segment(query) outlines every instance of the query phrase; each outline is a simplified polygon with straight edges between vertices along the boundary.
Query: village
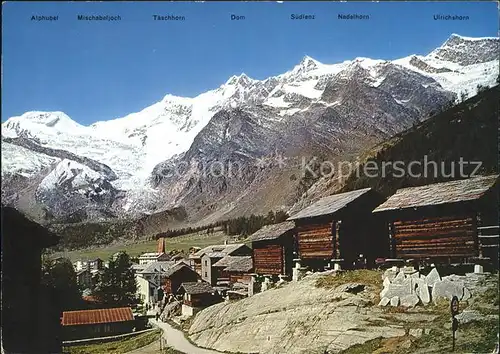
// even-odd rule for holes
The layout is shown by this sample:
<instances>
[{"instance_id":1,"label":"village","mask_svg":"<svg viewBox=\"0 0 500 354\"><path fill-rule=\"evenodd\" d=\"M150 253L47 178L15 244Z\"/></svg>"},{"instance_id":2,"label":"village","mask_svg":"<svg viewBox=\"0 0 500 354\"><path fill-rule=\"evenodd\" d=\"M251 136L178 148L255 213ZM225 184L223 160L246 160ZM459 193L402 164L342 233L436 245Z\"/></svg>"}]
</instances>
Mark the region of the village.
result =
<instances>
[{"instance_id":1,"label":"village","mask_svg":"<svg viewBox=\"0 0 500 354\"><path fill-rule=\"evenodd\" d=\"M115 253L108 262L101 259L79 260L73 264L84 299L95 305L95 309L63 312L62 323L65 340L78 340L92 337L118 335L144 329L152 323L168 322L180 325L204 309L218 303L238 301L288 282L297 282L310 273L329 271L340 273L357 269L380 269L385 270L379 306L414 307L419 304L426 305L440 298L467 300L474 294L464 284L495 270L498 259L498 227L497 210L498 176L494 175L401 189L387 199L369 187L325 197L279 223L266 225L250 236L245 243L227 242L202 248L193 246L187 254L166 252L164 234L158 234L157 249L140 255L129 264L137 285L138 306L122 308L99 308L99 299L92 294L96 277L124 252ZM441 278L440 273L455 274L453 278Z\"/></svg>"}]
</instances>

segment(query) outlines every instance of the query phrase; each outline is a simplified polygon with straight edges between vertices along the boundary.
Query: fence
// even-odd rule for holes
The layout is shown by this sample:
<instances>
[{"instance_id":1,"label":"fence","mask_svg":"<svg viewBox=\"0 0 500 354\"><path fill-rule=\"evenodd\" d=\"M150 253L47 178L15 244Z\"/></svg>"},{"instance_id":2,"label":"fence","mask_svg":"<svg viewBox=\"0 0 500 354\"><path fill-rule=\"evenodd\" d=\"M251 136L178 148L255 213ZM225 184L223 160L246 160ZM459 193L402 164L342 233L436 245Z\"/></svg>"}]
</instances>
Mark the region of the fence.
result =
<instances>
[{"instance_id":1,"label":"fence","mask_svg":"<svg viewBox=\"0 0 500 354\"><path fill-rule=\"evenodd\" d=\"M101 337L92 338L76 340L68 341L63 341L63 346L71 346L91 344L96 344L109 342L129 337L133 337L144 333L151 332L157 330L156 328L153 328L140 331L118 335L113 336Z\"/></svg>"}]
</instances>

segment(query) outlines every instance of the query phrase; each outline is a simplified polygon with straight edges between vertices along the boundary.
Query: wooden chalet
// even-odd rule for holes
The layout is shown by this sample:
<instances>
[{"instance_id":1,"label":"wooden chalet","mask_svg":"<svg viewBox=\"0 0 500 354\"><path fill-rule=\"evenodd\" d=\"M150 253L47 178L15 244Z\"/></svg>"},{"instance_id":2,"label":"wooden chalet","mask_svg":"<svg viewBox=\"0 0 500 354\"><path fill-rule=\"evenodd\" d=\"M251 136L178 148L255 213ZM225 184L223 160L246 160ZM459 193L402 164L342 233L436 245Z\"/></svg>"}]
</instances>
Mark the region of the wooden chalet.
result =
<instances>
[{"instance_id":1,"label":"wooden chalet","mask_svg":"<svg viewBox=\"0 0 500 354\"><path fill-rule=\"evenodd\" d=\"M346 268L351 268L360 257L366 259L367 265L372 265L377 257L382 257L386 255L387 245L387 235L384 228L384 224L375 218L372 213L373 209L382 203L384 199L380 194L370 188L367 188L325 197L287 219L295 222L298 254L301 263L313 269L321 270L332 261L341 265Z\"/></svg>"},{"instance_id":2,"label":"wooden chalet","mask_svg":"<svg viewBox=\"0 0 500 354\"><path fill-rule=\"evenodd\" d=\"M41 255L42 249L56 245L60 238L41 225L31 220L14 208L2 205L1 213L2 231L1 243L2 263L2 279L1 283L2 319L1 329L2 353L60 353L62 349L60 317L60 304L51 287L41 284L41 269L42 264Z\"/></svg>"},{"instance_id":3,"label":"wooden chalet","mask_svg":"<svg viewBox=\"0 0 500 354\"><path fill-rule=\"evenodd\" d=\"M134 316L130 307L124 307L122 308L94 309L90 310L68 311L63 312L62 321L64 340L70 340L109 336L132 332L135 325Z\"/></svg>"},{"instance_id":4,"label":"wooden chalet","mask_svg":"<svg viewBox=\"0 0 500 354\"><path fill-rule=\"evenodd\" d=\"M226 256L214 264L213 267L217 269L218 278L217 283L218 286L225 285L232 286L230 285L238 282L248 284L251 278L250 272L251 274L253 270L253 265L252 256Z\"/></svg>"},{"instance_id":5,"label":"wooden chalet","mask_svg":"<svg viewBox=\"0 0 500 354\"><path fill-rule=\"evenodd\" d=\"M294 222L289 221L277 224L267 225L262 228L250 236L252 243L254 272L260 275L269 275L273 276L286 275L291 275L293 266L293 252L294 246L295 226Z\"/></svg>"},{"instance_id":6,"label":"wooden chalet","mask_svg":"<svg viewBox=\"0 0 500 354\"><path fill-rule=\"evenodd\" d=\"M189 256L190 261L193 262L193 267L200 275L203 280L208 282L212 285L217 284L218 274L218 268L214 268L213 265L223 258L230 255L233 256L243 256L252 254L252 250L244 244L240 243L241 244L232 244L214 245L208 246Z\"/></svg>"},{"instance_id":7,"label":"wooden chalet","mask_svg":"<svg viewBox=\"0 0 500 354\"><path fill-rule=\"evenodd\" d=\"M384 203L374 210L374 214L381 216L387 221L389 229L391 255L396 258L407 259L426 259L450 261L463 261L468 258L479 258L488 259L498 262L498 229L499 213L498 185L499 175L476 177L454 181L400 189Z\"/></svg>"},{"instance_id":8,"label":"wooden chalet","mask_svg":"<svg viewBox=\"0 0 500 354\"><path fill-rule=\"evenodd\" d=\"M192 316L198 310L203 308L214 304L220 301L220 297L215 290L209 283L202 281L196 282L186 282L182 283L177 292L178 294L183 296L182 313L184 315Z\"/></svg>"},{"instance_id":9,"label":"wooden chalet","mask_svg":"<svg viewBox=\"0 0 500 354\"><path fill-rule=\"evenodd\" d=\"M199 274L187 265L181 262L175 265L166 271L163 275L165 279L164 288L164 293L176 295L178 290L180 286L183 282L197 282L200 278Z\"/></svg>"}]
</instances>

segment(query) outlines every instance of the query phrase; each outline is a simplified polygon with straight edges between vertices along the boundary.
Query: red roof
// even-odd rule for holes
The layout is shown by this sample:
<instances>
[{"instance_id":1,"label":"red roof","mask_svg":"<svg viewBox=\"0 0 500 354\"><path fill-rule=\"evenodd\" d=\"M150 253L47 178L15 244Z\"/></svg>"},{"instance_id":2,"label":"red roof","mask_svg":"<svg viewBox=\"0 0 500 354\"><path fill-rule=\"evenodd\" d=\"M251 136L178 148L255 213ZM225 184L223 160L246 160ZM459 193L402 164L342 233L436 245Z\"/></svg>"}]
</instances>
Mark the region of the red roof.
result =
<instances>
[{"instance_id":1,"label":"red roof","mask_svg":"<svg viewBox=\"0 0 500 354\"><path fill-rule=\"evenodd\" d=\"M63 312L62 323L63 326L80 325L90 324L111 323L129 321L135 320L132 313L132 309L129 307L124 307L122 308L99 309L93 310L69 311Z\"/></svg>"}]
</instances>

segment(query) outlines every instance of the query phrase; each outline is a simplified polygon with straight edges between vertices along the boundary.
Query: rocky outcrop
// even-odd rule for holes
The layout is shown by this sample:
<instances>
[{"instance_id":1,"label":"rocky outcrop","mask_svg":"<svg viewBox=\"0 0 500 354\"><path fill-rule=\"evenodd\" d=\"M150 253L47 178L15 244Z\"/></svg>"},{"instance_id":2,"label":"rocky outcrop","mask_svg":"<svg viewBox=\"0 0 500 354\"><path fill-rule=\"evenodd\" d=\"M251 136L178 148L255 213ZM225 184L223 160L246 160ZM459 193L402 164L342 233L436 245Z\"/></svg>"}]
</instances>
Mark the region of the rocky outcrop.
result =
<instances>
[{"instance_id":1,"label":"rocky outcrop","mask_svg":"<svg viewBox=\"0 0 500 354\"><path fill-rule=\"evenodd\" d=\"M326 276L333 276L331 271L307 275L300 281L287 283L280 286L235 302L221 303L207 308L197 314L189 330L189 336L197 345L222 351L249 353L306 353L319 352L337 353L355 344L364 342L379 337L387 338L405 336L405 329L385 319L383 310L374 305L379 299L369 285L358 283L346 283L329 289L316 287L317 279Z\"/></svg>"}]
</instances>

